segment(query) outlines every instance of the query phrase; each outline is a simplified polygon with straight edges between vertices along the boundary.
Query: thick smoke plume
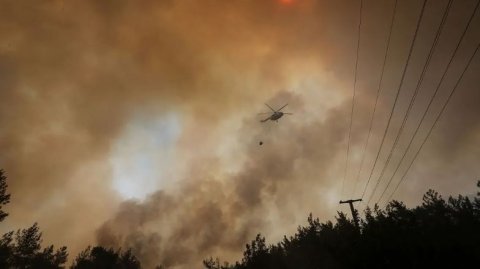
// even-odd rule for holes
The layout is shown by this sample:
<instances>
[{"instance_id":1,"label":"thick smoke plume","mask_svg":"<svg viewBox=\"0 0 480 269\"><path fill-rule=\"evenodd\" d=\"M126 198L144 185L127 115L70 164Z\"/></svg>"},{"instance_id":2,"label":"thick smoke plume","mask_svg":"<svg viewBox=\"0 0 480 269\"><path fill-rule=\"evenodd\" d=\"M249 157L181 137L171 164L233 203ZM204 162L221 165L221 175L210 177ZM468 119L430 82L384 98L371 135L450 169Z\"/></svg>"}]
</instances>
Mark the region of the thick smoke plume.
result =
<instances>
[{"instance_id":1,"label":"thick smoke plume","mask_svg":"<svg viewBox=\"0 0 480 269\"><path fill-rule=\"evenodd\" d=\"M266 232L278 225L295 225L285 220L300 216L291 215L303 205L307 211L301 211L299 215L305 215L309 209L315 208L317 203L325 202L325 197L321 194L338 185L327 172L336 158L336 152L344 145L342 137L336 134L344 132L345 126L337 113L331 112L323 122L313 122L307 125L295 123L287 119L281 124L271 123L272 132L267 136L259 130L257 120L249 119L242 128L241 133L247 137L240 142L247 150L241 154L247 155L239 172L228 174L209 173L209 166L206 173L192 172L175 191L168 193L162 190L155 193L142 203L131 201L123 203L115 217L104 224L98 232L98 238L101 245L130 247L151 268L156 264L162 264L168 267L175 266L193 267L204 257L217 254L238 256L245 243L257 232L262 231ZM301 106L295 106L295 98L290 97L295 111L302 112ZM260 147L256 138L264 140L264 145ZM318 210L317 214L326 214Z\"/></svg>"},{"instance_id":2,"label":"thick smoke plume","mask_svg":"<svg viewBox=\"0 0 480 269\"><path fill-rule=\"evenodd\" d=\"M108 246L131 247L148 268L158 264L181 268L199 267L202 258L216 255L229 259L238 258L245 243L259 231L275 239L291 231L310 213L330 219L336 211L342 182L351 103L359 1L294 0L289 4L274 0L217 0L120 1L52 1L32 4L5 0L0 5L0 168L7 170L12 198L3 232L38 221L48 243L69 246L72 256L88 244L99 243ZM400 191L397 197L415 204L426 189L432 187L446 194L462 193L471 188L479 174L480 138L478 74L480 65L477 57ZM174 115L181 132L172 143L173 153L159 152L170 159L168 176L157 179L166 182L160 190L152 190L144 200L125 200L113 187L115 179L111 161L115 147L131 124L144 119L160 119L166 115ZM358 81L352 129L351 155L344 196L350 194L359 165L378 83L392 3L378 0L365 2L360 45ZM399 81L419 10L419 2L400 1L385 79L375 122L372 142L367 151L366 168L371 167ZM405 133L410 135L427 103L472 9L474 0L455 3L415 106ZM390 146L406 109L446 3L430 1L419 36L386 144ZM440 106L480 37L477 16L442 90L436 108ZM264 102L278 107L288 102L286 110L295 114L261 126L256 113L265 111ZM365 183L367 171L361 173L359 187ZM406 136L399 145L405 147Z\"/></svg>"}]
</instances>

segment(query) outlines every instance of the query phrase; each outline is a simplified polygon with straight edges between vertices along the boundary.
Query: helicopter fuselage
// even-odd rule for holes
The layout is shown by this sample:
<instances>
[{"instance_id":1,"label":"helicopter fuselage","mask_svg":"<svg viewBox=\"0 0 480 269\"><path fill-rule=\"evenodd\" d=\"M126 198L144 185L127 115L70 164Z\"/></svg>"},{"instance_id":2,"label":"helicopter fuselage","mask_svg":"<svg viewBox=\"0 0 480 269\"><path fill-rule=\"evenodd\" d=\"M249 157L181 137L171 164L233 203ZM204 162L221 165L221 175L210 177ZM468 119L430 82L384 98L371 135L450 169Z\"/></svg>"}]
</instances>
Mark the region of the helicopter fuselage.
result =
<instances>
[{"instance_id":1,"label":"helicopter fuselage","mask_svg":"<svg viewBox=\"0 0 480 269\"><path fill-rule=\"evenodd\" d=\"M275 112L271 115L270 119L274 121L275 120L277 120L281 118L284 114L283 112Z\"/></svg>"},{"instance_id":2,"label":"helicopter fuselage","mask_svg":"<svg viewBox=\"0 0 480 269\"><path fill-rule=\"evenodd\" d=\"M265 104L273 113L267 118L260 120L260 122L264 122L269 121L269 120L279 122L277 121L285 115L291 115L292 113L285 112L279 111L282 109L289 104L286 104L279 109L278 110L274 110L272 107L267 104ZM269 114L267 113L258 113L261 114Z\"/></svg>"}]
</instances>

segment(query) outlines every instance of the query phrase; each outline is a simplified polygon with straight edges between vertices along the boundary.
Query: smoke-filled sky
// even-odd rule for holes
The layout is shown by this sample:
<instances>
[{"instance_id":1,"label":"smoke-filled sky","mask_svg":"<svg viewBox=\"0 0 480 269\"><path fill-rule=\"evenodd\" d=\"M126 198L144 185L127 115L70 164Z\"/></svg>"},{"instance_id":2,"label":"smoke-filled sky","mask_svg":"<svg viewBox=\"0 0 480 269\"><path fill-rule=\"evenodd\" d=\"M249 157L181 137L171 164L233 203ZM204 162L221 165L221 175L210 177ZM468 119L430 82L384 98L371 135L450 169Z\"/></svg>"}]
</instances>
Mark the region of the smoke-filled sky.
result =
<instances>
[{"instance_id":1,"label":"smoke-filled sky","mask_svg":"<svg viewBox=\"0 0 480 269\"><path fill-rule=\"evenodd\" d=\"M360 197L376 155L399 84L422 4L417 0L399 1L380 96L364 166L356 186L355 179L359 170L380 77L394 1L364 0L348 171L342 193L352 100L360 1L266 0L56 1L22 1L6 0L0 2L0 167L7 172L11 203L6 209L11 215L2 223L1 232L40 223L45 243L68 246L72 257L89 244L131 248L148 269L160 263L170 268L199 268L203 258L213 256L228 260L239 259L245 244L260 232L271 242L294 232L310 212L324 220L333 219L337 210L347 210L338 200ZM419 203L424 192L431 187L444 195L471 194L480 175L480 55L477 55L420 154L394 196L412 206ZM415 129L467 23L476 1L454 1L437 46L399 143L373 201L380 195ZM367 198L382 169L408 106L447 4L446 1L428 1L385 144L367 192ZM480 40L480 14L476 14L426 119L406 159L411 159ZM265 102L276 108L288 103L284 111L294 113L274 122L260 123L258 113L268 112ZM388 195L401 177L400 172L388 190Z\"/></svg>"}]
</instances>

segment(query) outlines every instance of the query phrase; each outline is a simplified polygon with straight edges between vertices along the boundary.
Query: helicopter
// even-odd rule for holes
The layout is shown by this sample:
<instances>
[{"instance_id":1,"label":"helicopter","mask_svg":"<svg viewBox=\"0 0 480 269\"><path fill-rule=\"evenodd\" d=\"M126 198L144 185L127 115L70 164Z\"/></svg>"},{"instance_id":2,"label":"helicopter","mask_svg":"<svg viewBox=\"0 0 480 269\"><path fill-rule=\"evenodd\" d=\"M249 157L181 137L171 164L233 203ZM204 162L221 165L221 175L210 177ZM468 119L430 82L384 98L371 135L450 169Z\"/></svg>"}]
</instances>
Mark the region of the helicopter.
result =
<instances>
[{"instance_id":1,"label":"helicopter","mask_svg":"<svg viewBox=\"0 0 480 269\"><path fill-rule=\"evenodd\" d=\"M278 122L278 118L279 119L285 115L291 115L294 113L282 112L281 111L282 109L288 105L289 104L286 104L279 109L277 110L273 109L272 107L265 103L265 105L273 112L258 113L261 114L272 114L267 118L260 121L261 122L265 122L269 120L275 121Z\"/></svg>"}]
</instances>

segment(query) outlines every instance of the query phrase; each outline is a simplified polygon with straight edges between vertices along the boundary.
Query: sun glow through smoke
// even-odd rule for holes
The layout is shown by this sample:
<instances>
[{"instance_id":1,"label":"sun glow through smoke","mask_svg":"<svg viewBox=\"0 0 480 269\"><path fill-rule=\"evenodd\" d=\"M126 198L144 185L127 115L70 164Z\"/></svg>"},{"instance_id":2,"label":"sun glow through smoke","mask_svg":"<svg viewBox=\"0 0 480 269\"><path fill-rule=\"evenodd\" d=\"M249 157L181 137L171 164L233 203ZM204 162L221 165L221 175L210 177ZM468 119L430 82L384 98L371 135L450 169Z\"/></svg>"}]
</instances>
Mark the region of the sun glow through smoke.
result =
<instances>
[{"instance_id":1,"label":"sun glow through smoke","mask_svg":"<svg viewBox=\"0 0 480 269\"><path fill-rule=\"evenodd\" d=\"M279 0L280 2L281 3L287 5L291 4L295 1L293 0Z\"/></svg>"},{"instance_id":2,"label":"sun glow through smoke","mask_svg":"<svg viewBox=\"0 0 480 269\"><path fill-rule=\"evenodd\" d=\"M131 198L142 199L148 194L163 187L168 179L169 173L169 169L173 160L175 143L180 133L180 124L177 116L173 114L154 119L134 118L131 123L127 125L123 134L116 142L112 151L112 155L110 159L113 171L113 188L126 198Z\"/></svg>"}]
</instances>

